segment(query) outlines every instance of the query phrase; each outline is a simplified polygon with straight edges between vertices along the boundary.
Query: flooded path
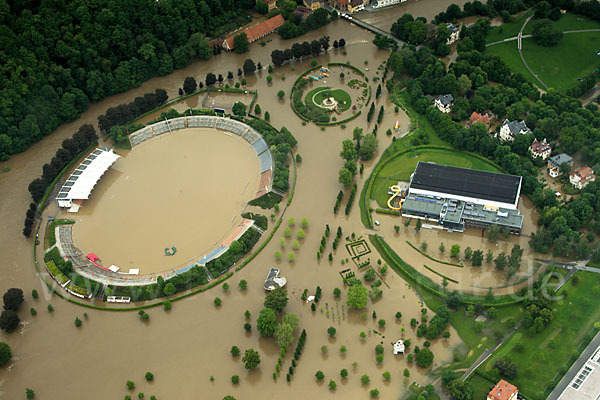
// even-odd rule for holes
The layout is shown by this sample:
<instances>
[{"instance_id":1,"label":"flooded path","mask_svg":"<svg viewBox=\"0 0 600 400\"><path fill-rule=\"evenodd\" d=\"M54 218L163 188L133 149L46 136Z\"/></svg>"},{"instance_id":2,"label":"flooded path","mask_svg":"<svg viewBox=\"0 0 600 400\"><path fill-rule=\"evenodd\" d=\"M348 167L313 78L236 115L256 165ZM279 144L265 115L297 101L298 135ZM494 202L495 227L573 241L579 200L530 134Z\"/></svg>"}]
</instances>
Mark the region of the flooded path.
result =
<instances>
[{"instance_id":1,"label":"flooded path","mask_svg":"<svg viewBox=\"0 0 600 400\"><path fill-rule=\"evenodd\" d=\"M136 312L109 312L82 308L45 293L32 265L31 241L21 235L24 215L30 201L27 184L41 174L41 166L50 160L62 141L84 123L96 124L96 117L111 107L158 88L165 88L173 98L187 75L203 80L208 72L226 74L237 70L248 57L266 66L274 49L290 48L294 42L273 37L265 46L253 45L249 54L224 54L205 62L197 62L168 76L151 79L138 88L95 104L77 121L63 126L27 151L2 164L11 171L0 174L0 215L4 225L1 232L3 277L0 281L0 292L12 287L22 287L27 297L19 313L22 322L18 330L11 334L0 333L0 340L10 344L13 360L0 370L0 399L23 398L25 388L33 388L40 399L121 398L143 392L148 399L152 393L159 399L221 399L228 393L239 399L284 398L291 400L315 398L367 399L369 389L378 388L382 399L398 398L413 380L425 384L430 380L426 371L408 363L405 357L392 355L390 343L403 336L422 346L409 322L411 318L420 318L421 306L416 293L398 276L388 271L383 298L359 312L349 312L345 305L345 293L337 305L332 293L333 288L342 286L339 270L348 268L340 262L349 257L342 245L333 253L334 261L317 260L315 255L326 223L334 230L341 226L345 235L364 234L356 198L350 216L343 215L347 194L340 214L333 216L332 209L339 189L338 170L344 165L339 155L342 140L351 139L353 127L360 126L368 133L375 126L362 115L345 127L329 127L323 130L311 124L304 127L289 107L288 95L296 75L309 68L310 59L277 69L272 84L268 84L265 70L247 78L247 88L258 90L257 104L271 115L271 123L278 128L285 125L298 139L297 151L302 156L294 199L284 218L305 216L311 221L293 263L275 261L273 253L280 248L281 229L255 260L228 281L232 288L226 293L219 287L174 303L167 313L160 307L147 310L151 320L142 323ZM279 266L288 281L290 298L287 309L300 317L300 329L307 329L308 339L291 384L285 381L285 372L274 382L272 376L279 352L272 339L260 338L256 330L256 319L264 300L263 282L269 266ZM328 34L332 41L343 36L348 44L345 50L333 50L317 58L319 63L348 61L364 69L368 61L370 83L377 77L377 67L389 54L371 45L372 35L343 21L337 21L319 30L308 33L295 41L310 41ZM398 120L405 130L409 119L402 113L395 113L384 89L375 106L385 105L385 115L379 126L379 149L384 150L392 140L384 131ZM246 372L241 361L230 356L231 345L259 350L262 362L258 371ZM434 367L452 359L453 349L460 341L451 327L450 340L433 340ZM318 284L324 292L319 308L314 314L299 298L302 289L309 289L312 294ZM339 384L335 392L316 382L314 376L318 368ZM422 0L414 4L433 14L441 11L440 1ZM375 363L374 346L381 341L387 346L382 366ZM374 164L374 160L364 163L365 173L356 177L359 193ZM245 333L243 313L247 309L252 313L252 333ZM363 373L371 376L371 385L362 386L359 379ZM373 311L387 322L385 329L379 329ZM147 384L143 377L146 371L154 372L155 381ZM240 278L248 281L248 290L242 291L236 287ZM127 379L136 382L136 391L128 392L125 385ZM328 338L327 329L334 325L338 331L335 339ZM346 367L350 373L346 381L340 379L339 370ZM175 210L177 224L183 223L184 211ZM232 385L230 379L233 374L240 375L240 385ZM391 383L384 382L381 373L391 371ZM38 290L41 299L31 300L31 289ZM218 309L212 303L218 295L224 302ZM276 96L277 90L284 90L287 96L280 101ZM74 327L75 316L84 320L81 328ZM283 371L287 371L292 357L286 356ZM410 369L410 380L402 376L403 368ZM342 344L347 347L346 356L337 351ZM130 227L122 223L118 228L126 233ZM32 306L38 311L34 318L28 313ZM283 254L293 251L289 240ZM395 321L394 314L402 311L401 321ZM49 303L55 308L53 314L45 310ZM320 353L323 345L329 346L327 355ZM362 342L358 334L363 331L368 335ZM374 333L374 329L380 330L384 338ZM332 251L330 236L327 253Z\"/></svg>"}]
</instances>

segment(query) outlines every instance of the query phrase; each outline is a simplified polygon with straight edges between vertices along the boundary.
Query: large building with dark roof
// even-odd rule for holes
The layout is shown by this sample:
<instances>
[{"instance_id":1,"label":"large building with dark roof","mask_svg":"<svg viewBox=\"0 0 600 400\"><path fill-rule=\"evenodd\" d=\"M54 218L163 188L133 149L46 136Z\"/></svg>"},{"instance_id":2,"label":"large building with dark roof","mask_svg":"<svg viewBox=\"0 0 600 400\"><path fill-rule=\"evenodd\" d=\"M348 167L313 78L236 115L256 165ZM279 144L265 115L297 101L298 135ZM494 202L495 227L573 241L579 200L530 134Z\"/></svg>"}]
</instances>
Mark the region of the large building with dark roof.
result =
<instances>
[{"instance_id":1,"label":"large building with dark roof","mask_svg":"<svg viewBox=\"0 0 600 400\"><path fill-rule=\"evenodd\" d=\"M523 177L455 167L426 162L419 162L411 178L408 192L402 206L402 215L408 217L419 218L434 222L438 222L440 226L450 231L462 231L467 227L484 229L493 224L508 229L514 234L519 234L522 228L523 218L517 209Z\"/></svg>"}]
</instances>

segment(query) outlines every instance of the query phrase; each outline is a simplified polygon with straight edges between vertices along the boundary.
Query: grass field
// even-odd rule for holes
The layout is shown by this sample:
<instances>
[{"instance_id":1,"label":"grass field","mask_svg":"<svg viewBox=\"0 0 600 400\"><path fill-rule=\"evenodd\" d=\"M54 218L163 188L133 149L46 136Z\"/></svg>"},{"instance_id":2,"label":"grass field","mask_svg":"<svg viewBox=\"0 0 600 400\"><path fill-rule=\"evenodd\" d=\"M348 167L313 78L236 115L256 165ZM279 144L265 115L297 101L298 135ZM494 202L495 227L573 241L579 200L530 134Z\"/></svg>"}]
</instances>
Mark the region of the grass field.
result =
<instances>
[{"instance_id":1,"label":"grass field","mask_svg":"<svg viewBox=\"0 0 600 400\"><path fill-rule=\"evenodd\" d=\"M500 41L504 39L512 37L517 36L523 24L528 16L532 14L532 11L528 11L520 15L512 17L513 21L512 22L503 24L499 26L495 26L490 29L486 38L486 43L490 43ZM516 48L516 41L515 46Z\"/></svg>"},{"instance_id":2,"label":"grass field","mask_svg":"<svg viewBox=\"0 0 600 400\"><path fill-rule=\"evenodd\" d=\"M377 201L382 208L386 208L389 196L387 193L389 185L395 184L399 181L408 181L416 166L419 161L429 161L441 164L494 172L500 172L495 167L481 160L470 155L454 151L437 149L426 149L424 150L418 150L403 154L390 162L383 168L375 178L371 197Z\"/></svg>"},{"instance_id":3,"label":"grass field","mask_svg":"<svg viewBox=\"0 0 600 400\"><path fill-rule=\"evenodd\" d=\"M467 381L474 387L474 392L473 399L484 399L486 398L490 388L496 382L491 382L485 378L476 374L472 374Z\"/></svg>"},{"instance_id":4,"label":"grass field","mask_svg":"<svg viewBox=\"0 0 600 400\"><path fill-rule=\"evenodd\" d=\"M305 100L306 105L321 105L324 100L329 97L333 97L338 103L338 107L341 112L348 110L350 107L352 102L349 94L343 90L339 89L335 89L331 90L324 88L317 88L312 90L306 95Z\"/></svg>"},{"instance_id":5,"label":"grass field","mask_svg":"<svg viewBox=\"0 0 600 400\"><path fill-rule=\"evenodd\" d=\"M586 33L574 33L564 35L558 45L553 47L546 47L538 45L531 39L523 39L523 54L530 67L548 86L560 90L564 90L574 86L577 82L577 78L582 78L600 65L600 57L596 53L600 48L600 32L588 32ZM515 54L519 54L515 48Z\"/></svg>"},{"instance_id":6,"label":"grass field","mask_svg":"<svg viewBox=\"0 0 600 400\"><path fill-rule=\"evenodd\" d=\"M559 90L565 90L574 86L580 78L593 71L600 63L600 57L596 53L600 48L600 32L566 33L557 46L547 47L537 45L531 38L523 39L523 55L531 68L547 86ZM486 53L498 56L508 65L513 72L522 74L526 79L539 86L539 82L526 68L519 55L516 40L491 46L486 48ZM560 20L553 23L562 31L589 29L600 29L600 22L572 14L565 14ZM517 18L511 23L492 28L488 34L487 39L488 43L494 42L517 35L529 12ZM524 34L531 34L532 26L531 21L524 30Z\"/></svg>"},{"instance_id":7,"label":"grass field","mask_svg":"<svg viewBox=\"0 0 600 400\"><path fill-rule=\"evenodd\" d=\"M508 358L519 366L519 374L517 378L511 381L522 391L524 395L533 400L543 400L586 345L585 338L591 332L594 322L600 318L600 275L590 272L578 271L575 276L579 276L579 283L574 286L572 278L560 291L566 290L567 297L554 303L555 312L553 321L539 334L531 336L524 327L519 328L515 336L521 334L518 340L522 345L522 353L515 346L518 341L510 340L503 344L492 357L479 367L484 372L490 371L493 367L493 363L499 358ZM550 340L553 338L557 345L553 346Z\"/></svg>"}]
</instances>

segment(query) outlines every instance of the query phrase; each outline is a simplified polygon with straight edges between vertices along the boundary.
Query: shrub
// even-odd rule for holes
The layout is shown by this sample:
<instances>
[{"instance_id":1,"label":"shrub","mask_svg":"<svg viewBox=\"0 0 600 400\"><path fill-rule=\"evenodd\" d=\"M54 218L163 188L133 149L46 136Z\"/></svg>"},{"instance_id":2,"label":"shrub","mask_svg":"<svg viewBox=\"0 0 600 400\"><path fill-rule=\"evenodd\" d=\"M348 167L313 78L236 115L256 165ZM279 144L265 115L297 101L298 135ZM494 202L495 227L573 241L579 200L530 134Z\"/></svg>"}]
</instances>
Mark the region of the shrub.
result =
<instances>
[{"instance_id":1,"label":"shrub","mask_svg":"<svg viewBox=\"0 0 600 400\"><path fill-rule=\"evenodd\" d=\"M365 339L367 335L365 335L367 334L363 331L360 332L360 337L361 339Z\"/></svg>"},{"instance_id":2,"label":"shrub","mask_svg":"<svg viewBox=\"0 0 600 400\"><path fill-rule=\"evenodd\" d=\"M299 229L296 233L296 237L299 239L301 239L305 238L305 234L306 235L304 230L303 229Z\"/></svg>"},{"instance_id":3,"label":"shrub","mask_svg":"<svg viewBox=\"0 0 600 400\"><path fill-rule=\"evenodd\" d=\"M386 325L386 321L383 319L379 319L378 323L379 327L384 327Z\"/></svg>"},{"instance_id":4,"label":"shrub","mask_svg":"<svg viewBox=\"0 0 600 400\"><path fill-rule=\"evenodd\" d=\"M74 323L76 327L80 327L82 324L81 318L80 320L78 317L76 317Z\"/></svg>"},{"instance_id":5,"label":"shrub","mask_svg":"<svg viewBox=\"0 0 600 400\"><path fill-rule=\"evenodd\" d=\"M213 301L214 305L217 307L218 307L222 304L222 300L218 297L215 297Z\"/></svg>"},{"instance_id":6,"label":"shrub","mask_svg":"<svg viewBox=\"0 0 600 400\"><path fill-rule=\"evenodd\" d=\"M233 357L235 357L239 355L240 354L240 350L236 345L232 346L230 352Z\"/></svg>"},{"instance_id":7,"label":"shrub","mask_svg":"<svg viewBox=\"0 0 600 400\"><path fill-rule=\"evenodd\" d=\"M167 300L163 302L163 307L165 311L167 311L171 309L172 307L171 301Z\"/></svg>"},{"instance_id":8,"label":"shrub","mask_svg":"<svg viewBox=\"0 0 600 400\"><path fill-rule=\"evenodd\" d=\"M26 398L29 399L34 399L35 397L35 391L33 389L27 388L26 389Z\"/></svg>"},{"instance_id":9,"label":"shrub","mask_svg":"<svg viewBox=\"0 0 600 400\"><path fill-rule=\"evenodd\" d=\"M348 373L347 369L343 368L345 369L340 370L340 375L342 379L346 379L348 375Z\"/></svg>"},{"instance_id":10,"label":"shrub","mask_svg":"<svg viewBox=\"0 0 600 400\"><path fill-rule=\"evenodd\" d=\"M333 294L335 298L339 298L341 294L341 290L338 288L336 288L333 290Z\"/></svg>"},{"instance_id":11,"label":"shrub","mask_svg":"<svg viewBox=\"0 0 600 400\"><path fill-rule=\"evenodd\" d=\"M246 290L247 286L247 281L242 279L243 280L240 280L238 285L241 290Z\"/></svg>"},{"instance_id":12,"label":"shrub","mask_svg":"<svg viewBox=\"0 0 600 400\"><path fill-rule=\"evenodd\" d=\"M397 319L401 319L402 315L402 313L400 312L396 312L395 317Z\"/></svg>"},{"instance_id":13,"label":"shrub","mask_svg":"<svg viewBox=\"0 0 600 400\"><path fill-rule=\"evenodd\" d=\"M32 295L33 299L38 299L38 294L37 290L33 289L32 291Z\"/></svg>"},{"instance_id":14,"label":"shrub","mask_svg":"<svg viewBox=\"0 0 600 400\"><path fill-rule=\"evenodd\" d=\"M247 322L244 324L244 328L246 332L250 332L251 330L251 324Z\"/></svg>"},{"instance_id":15,"label":"shrub","mask_svg":"<svg viewBox=\"0 0 600 400\"><path fill-rule=\"evenodd\" d=\"M222 287L223 291L227 292L228 291L230 287L228 283L226 282L224 283L223 283Z\"/></svg>"},{"instance_id":16,"label":"shrub","mask_svg":"<svg viewBox=\"0 0 600 400\"><path fill-rule=\"evenodd\" d=\"M389 381L391 378L391 373L389 371L385 371L382 375L384 380Z\"/></svg>"},{"instance_id":17,"label":"shrub","mask_svg":"<svg viewBox=\"0 0 600 400\"><path fill-rule=\"evenodd\" d=\"M384 359L384 355L382 354L377 354L376 357L376 361L379 365L380 364L382 363Z\"/></svg>"},{"instance_id":18,"label":"shrub","mask_svg":"<svg viewBox=\"0 0 600 400\"><path fill-rule=\"evenodd\" d=\"M146 372L145 377L146 381L151 382L149 381L153 381L154 377L154 375L150 372Z\"/></svg>"},{"instance_id":19,"label":"shrub","mask_svg":"<svg viewBox=\"0 0 600 400\"><path fill-rule=\"evenodd\" d=\"M280 99L283 99L284 95L285 97L285 92L283 90L279 90L277 93L277 97Z\"/></svg>"},{"instance_id":20,"label":"shrub","mask_svg":"<svg viewBox=\"0 0 600 400\"><path fill-rule=\"evenodd\" d=\"M419 366L424 368L430 366L433 361L434 357L433 353L427 348L423 349L417 353L416 357L416 361Z\"/></svg>"},{"instance_id":21,"label":"shrub","mask_svg":"<svg viewBox=\"0 0 600 400\"><path fill-rule=\"evenodd\" d=\"M370 397L373 398L377 398L379 396L379 392L378 389L374 389L370 390Z\"/></svg>"},{"instance_id":22,"label":"shrub","mask_svg":"<svg viewBox=\"0 0 600 400\"><path fill-rule=\"evenodd\" d=\"M0 366L1 366L7 363L12 357L12 353L10 348L7 343L1 342L0 343Z\"/></svg>"},{"instance_id":23,"label":"shrub","mask_svg":"<svg viewBox=\"0 0 600 400\"><path fill-rule=\"evenodd\" d=\"M324 373L320 370L316 372L315 376L318 381L320 381L324 379Z\"/></svg>"},{"instance_id":24,"label":"shrub","mask_svg":"<svg viewBox=\"0 0 600 400\"><path fill-rule=\"evenodd\" d=\"M237 375L233 375L231 378L232 385L233 384L238 384L239 382L239 376Z\"/></svg>"},{"instance_id":25,"label":"shrub","mask_svg":"<svg viewBox=\"0 0 600 400\"><path fill-rule=\"evenodd\" d=\"M49 312L53 312L54 310L53 306L50 304L48 304L47 309Z\"/></svg>"},{"instance_id":26,"label":"shrub","mask_svg":"<svg viewBox=\"0 0 600 400\"><path fill-rule=\"evenodd\" d=\"M31 315L33 316L37 315L37 312L35 308L31 307L30 310Z\"/></svg>"},{"instance_id":27,"label":"shrub","mask_svg":"<svg viewBox=\"0 0 600 400\"><path fill-rule=\"evenodd\" d=\"M360 379L361 379L361 383L364 385L368 385L370 381L370 377L368 375L364 374L365 375L362 375Z\"/></svg>"},{"instance_id":28,"label":"shrub","mask_svg":"<svg viewBox=\"0 0 600 400\"><path fill-rule=\"evenodd\" d=\"M334 337L336 333L336 328L335 328L331 326L327 329L327 331L330 337Z\"/></svg>"},{"instance_id":29,"label":"shrub","mask_svg":"<svg viewBox=\"0 0 600 400\"><path fill-rule=\"evenodd\" d=\"M330 390L335 390L337 386L338 385L334 382L336 381L330 380L330 381L328 385Z\"/></svg>"},{"instance_id":30,"label":"shrub","mask_svg":"<svg viewBox=\"0 0 600 400\"><path fill-rule=\"evenodd\" d=\"M321 346L321 353L323 354L327 354L328 352L328 347L326 345L322 345L324 346Z\"/></svg>"},{"instance_id":31,"label":"shrub","mask_svg":"<svg viewBox=\"0 0 600 400\"><path fill-rule=\"evenodd\" d=\"M135 385L133 381L128 380L126 383L126 385L129 390L133 390L135 387Z\"/></svg>"}]
</instances>

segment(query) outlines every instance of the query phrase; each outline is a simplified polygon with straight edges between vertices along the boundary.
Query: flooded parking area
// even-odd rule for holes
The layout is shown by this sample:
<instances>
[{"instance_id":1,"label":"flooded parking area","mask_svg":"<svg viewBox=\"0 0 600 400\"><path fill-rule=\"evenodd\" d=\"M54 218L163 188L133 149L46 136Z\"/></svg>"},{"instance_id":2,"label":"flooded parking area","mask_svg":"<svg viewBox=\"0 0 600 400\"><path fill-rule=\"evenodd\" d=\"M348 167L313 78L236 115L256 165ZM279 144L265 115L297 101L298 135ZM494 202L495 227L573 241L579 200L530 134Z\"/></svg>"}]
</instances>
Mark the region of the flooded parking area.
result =
<instances>
[{"instance_id":1,"label":"flooded parking area","mask_svg":"<svg viewBox=\"0 0 600 400\"><path fill-rule=\"evenodd\" d=\"M75 217L74 242L85 254L93 252L101 258L104 267L115 265L126 270L130 268L140 269L140 274L155 273L171 270L195 261L218 245L242 220L241 214L247 202L255 196L259 179L259 162L252 147L235 135L208 129L187 129L146 142L124 155L98 184L91 196L77 214L69 214L64 217ZM171 251L174 246L176 250L174 255L165 255L166 247Z\"/></svg>"}]
</instances>

